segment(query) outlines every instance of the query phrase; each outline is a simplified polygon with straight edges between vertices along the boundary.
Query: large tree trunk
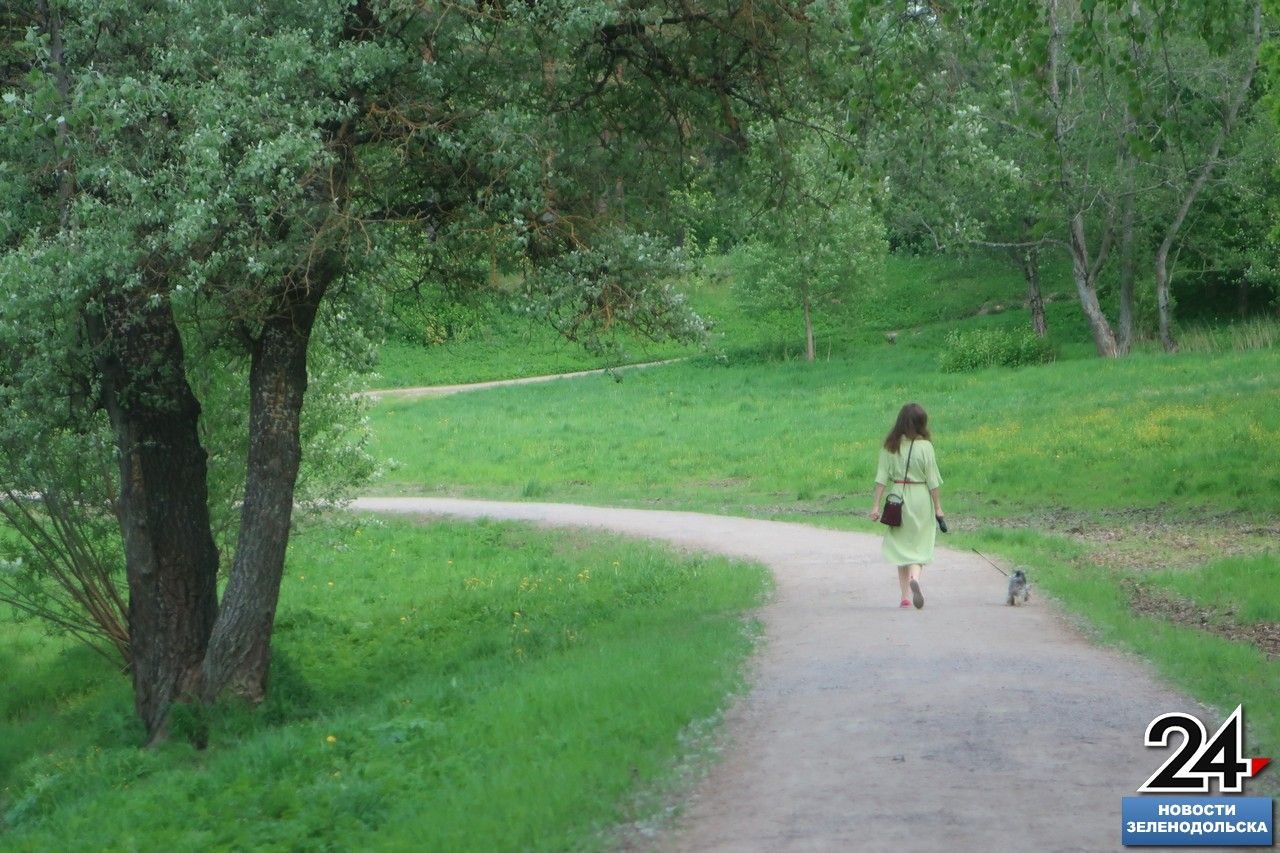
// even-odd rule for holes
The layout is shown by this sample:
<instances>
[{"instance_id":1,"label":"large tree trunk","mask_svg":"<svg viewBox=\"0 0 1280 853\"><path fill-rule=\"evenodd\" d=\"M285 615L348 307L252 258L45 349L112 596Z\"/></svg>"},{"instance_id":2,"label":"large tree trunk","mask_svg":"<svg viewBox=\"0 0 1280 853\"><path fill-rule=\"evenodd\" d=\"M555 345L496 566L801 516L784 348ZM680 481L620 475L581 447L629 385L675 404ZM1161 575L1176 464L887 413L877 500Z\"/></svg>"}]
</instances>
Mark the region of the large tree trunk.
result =
<instances>
[{"instance_id":1,"label":"large tree trunk","mask_svg":"<svg viewBox=\"0 0 1280 853\"><path fill-rule=\"evenodd\" d=\"M1071 246L1073 265L1073 276L1082 309L1090 328L1098 355L1102 357L1117 357L1119 353L1115 337L1108 320L1099 303L1096 288L1096 267L1090 264L1086 248L1082 215L1078 213L1071 220Z\"/></svg>"},{"instance_id":2,"label":"large tree trunk","mask_svg":"<svg viewBox=\"0 0 1280 853\"><path fill-rule=\"evenodd\" d=\"M1019 260L1027 284L1028 304L1031 317L1033 330L1038 337L1044 338L1047 333L1043 298L1040 285L1040 270L1038 248L1033 247L1019 254Z\"/></svg>"},{"instance_id":3,"label":"large tree trunk","mask_svg":"<svg viewBox=\"0 0 1280 853\"><path fill-rule=\"evenodd\" d=\"M803 320L804 320L806 343L806 359L809 363L815 361L816 355L815 343L813 325L811 315L810 296L808 288L806 286L802 292Z\"/></svg>"},{"instance_id":4,"label":"large tree trunk","mask_svg":"<svg viewBox=\"0 0 1280 853\"><path fill-rule=\"evenodd\" d=\"M106 296L99 312L86 316L103 377L103 397L118 445L121 482L119 502L129 593L128 616L135 704L151 742L163 737L170 706L190 694L195 687L215 616L218 554L211 531L207 490L207 455L200 442L198 430L200 407L184 375L182 341L167 298L152 305L149 296L160 291L149 287L148 291L115 291Z\"/></svg>"},{"instance_id":5,"label":"large tree trunk","mask_svg":"<svg viewBox=\"0 0 1280 853\"><path fill-rule=\"evenodd\" d=\"M109 285L98 303L85 308L83 319L102 380L101 399L109 418L117 447L121 487L116 505L126 562L128 646L136 709L151 743L165 737L170 706L193 692L216 612L217 549L212 534L207 492L207 455L200 442L198 427L200 407L186 379L181 338L163 283L147 277L139 289ZM36 5L37 20L49 39L49 59L62 105L69 103L70 82L66 67L60 15L44 0ZM60 230L72 231L72 208L76 192L75 163L68 158L58 164ZM58 117L55 134L65 146L69 135L66 117Z\"/></svg>"},{"instance_id":6,"label":"large tree trunk","mask_svg":"<svg viewBox=\"0 0 1280 853\"><path fill-rule=\"evenodd\" d=\"M271 640L293 510L295 488L301 459L300 414L307 385L307 349L318 308L335 266L313 274L310 284L288 286L279 313L267 320L252 349L250 376L250 437L247 474L236 553L203 668L203 695L209 701L223 694L234 694L256 702L265 697L271 656Z\"/></svg>"}]
</instances>

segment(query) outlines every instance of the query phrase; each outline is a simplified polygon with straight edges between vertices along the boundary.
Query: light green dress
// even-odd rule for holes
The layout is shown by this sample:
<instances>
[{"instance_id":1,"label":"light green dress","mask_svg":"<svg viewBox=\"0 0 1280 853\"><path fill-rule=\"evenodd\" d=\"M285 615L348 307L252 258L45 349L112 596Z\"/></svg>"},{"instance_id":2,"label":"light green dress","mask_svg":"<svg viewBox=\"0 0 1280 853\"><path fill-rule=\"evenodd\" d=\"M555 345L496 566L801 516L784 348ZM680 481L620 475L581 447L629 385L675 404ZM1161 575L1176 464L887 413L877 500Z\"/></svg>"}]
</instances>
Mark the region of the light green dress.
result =
<instances>
[{"instance_id":1,"label":"light green dress","mask_svg":"<svg viewBox=\"0 0 1280 853\"><path fill-rule=\"evenodd\" d=\"M916 439L911 453L909 476L903 476L912 440L903 438L898 454L891 453L882 447L880 451L876 483L885 486L885 494L901 494L904 498L902 526L886 528L882 549L883 556L894 565L926 564L932 560L937 527L929 491L940 486L943 481L938 469L933 444L925 439ZM913 484L899 485L895 480L911 480Z\"/></svg>"}]
</instances>

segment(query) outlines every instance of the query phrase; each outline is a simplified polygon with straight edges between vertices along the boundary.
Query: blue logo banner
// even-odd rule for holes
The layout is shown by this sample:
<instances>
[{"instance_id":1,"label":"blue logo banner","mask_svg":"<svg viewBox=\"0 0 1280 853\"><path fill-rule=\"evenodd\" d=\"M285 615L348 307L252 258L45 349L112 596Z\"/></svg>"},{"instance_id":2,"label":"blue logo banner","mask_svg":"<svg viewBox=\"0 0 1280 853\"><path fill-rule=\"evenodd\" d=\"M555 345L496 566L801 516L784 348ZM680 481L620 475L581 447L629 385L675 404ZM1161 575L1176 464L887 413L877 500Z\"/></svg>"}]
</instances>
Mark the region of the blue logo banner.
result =
<instances>
[{"instance_id":1,"label":"blue logo banner","mask_svg":"<svg viewBox=\"0 0 1280 853\"><path fill-rule=\"evenodd\" d=\"M1123 798L1122 817L1122 844L1126 846L1272 846L1274 837L1273 799L1266 797L1204 797L1144 796Z\"/></svg>"}]
</instances>

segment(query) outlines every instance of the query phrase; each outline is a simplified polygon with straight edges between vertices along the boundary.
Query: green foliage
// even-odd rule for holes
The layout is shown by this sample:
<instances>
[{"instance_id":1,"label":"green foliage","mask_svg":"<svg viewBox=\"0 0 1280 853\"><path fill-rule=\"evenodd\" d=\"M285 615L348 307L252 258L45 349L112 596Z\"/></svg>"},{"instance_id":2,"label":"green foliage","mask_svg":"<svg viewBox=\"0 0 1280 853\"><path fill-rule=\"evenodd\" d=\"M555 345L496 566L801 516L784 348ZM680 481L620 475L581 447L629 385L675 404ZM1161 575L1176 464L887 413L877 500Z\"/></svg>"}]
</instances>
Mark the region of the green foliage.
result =
<instances>
[{"instance_id":1,"label":"green foliage","mask_svg":"<svg viewBox=\"0 0 1280 853\"><path fill-rule=\"evenodd\" d=\"M79 409L82 379L58 367L57 341L47 347L39 339L43 325L26 314L32 305L16 300L0 300L0 328L7 328L11 344L0 399L8 402L0 433L0 512L16 535L0 540L0 558L11 568L0 575L0 600L14 605L11 615L43 618L52 630L65 632L127 663L128 637L123 554L115 501L120 492L116 445L104 411ZM295 500L304 513L348 499L373 476L377 464L368 451L367 400L356 395L361 369L368 370L373 350L370 340L346 323L350 302L334 299L321 314L309 360L311 387L302 412L301 439L304 453ZM242 392L249 367L243 354L217 347L205 353L201 330L192 323L186 329L193 357L189 377L202 408L201 439L209 454L209 501L213 527L225 571L234 556L246 471L249 408ZM18 286L0 265L0 286Z\"/></svg>"},{"instance_id":2,"label":"green foliage","mask_svg":"<svg viewBox=\"0 0 1280 853\"><path fill-rule=\"evenodd\" d=\"M531 270L525 280L523 309L530 315L545 321L567 339L581 344L591 351L617 350L616 332L626 329L655 341L669 339L699 341L706 330L701 319L689 309L685 297L675 285L675 279L687 271L683 254L660 238L648 234L613 231L599 236L591 245L579 247Z\"/></svg>"},{"instance_id":3,"label":"green foliage","mask_svg":"<svg viewBox=\"0 0 1280 853\"><path fill-rule=\"evenodd\" d=\"M1052 346L1047 339L1037 337L1029 328L1014 332L1002 329L974 329L966 331L954 330L947 335L944 348L939 357L939 366L945 372L965 372L994 367L1014 367L1045 363L1053 360L1054 354Z\"/></svg>"},{"instance_id":4,"label":"green foliage","mask_svg":"<svg viewBox=\"0 0 1280 853\"><path fill-rule=\"evenodd\" d=\"M294 537L279 611L272 694L260 709L221 705L206 714L215 745L200 753L179 741L141 751L125 680L83 651L24 627L0 622L0 666L6 674L0 702L0 845L8 849L73 849L90 837L101 848L294 847L316 838L331 846L460 850L596 849L608 846L608 827L628 816L647 817L635 795L669 785L672 767L696 736L719 716L726 693L740 685L740 667L753 642L741 614L759 601L768 579L762 568L718 558L685 555L630 540L495 524L331 521Z\"/></svg>"},{"instance_id":5,"label":"green foliage","mask_svg":"<svg viewBox=\"0 0 1280 853\"><path fill-rule=\"evenodd\" d=\"M1270 167L1276 156L1274 129L1258 132L1254 71L1260 33L1257 2L1128 3L1121 0L992 3L978 0L925 7L856 2L851 9L872 95L855 103L849 126L859 137L858 159L882 181L879 198L895 249L963 250L970 241L1002 246L1018 261L1025 252L1069 244L1078 261L1085 308L1094 319L1098 351L1113 354L1109 319L1092 306L1091 289L1119 266L1149 290L1157 274L1156 247L1168 240L1185 293L1212 291L1215 278L1257 284L1274 266L1261 238L1268 225L1258 222L1258 209L1276 205Z\"/></svg>"},{"instance_id":6,"label":"green foliage","mask_svg":"<svg viewBox=\"0 0 1280 853\"><path fill-rule=\"evenodd\" d=\"M861 294L855 306L840 304L813 318L821 357L852 356L868 343L884 342L883 332L940 324L949 328L974 313L990 313L989 321L1010 328L1028 323L1026 310L1021 307L1026 284L1008 262L982 256L930 256L888 255L883 261L883 285ZM466 383L568 372L693 355L699 348L671 341L655 343L621 333L613 338L614 349L597 355L571 344L539 321L524 314L503 311L487 314L481 327L462 340L431 347L390 340L379 350L377 374L367 380L378 387ZM714 358L740 363L786 360L803 354L800 310L748 310L742 303L746 246L727 254L701 258L679 286L694 311L707 325L705 348ZM1056 339L1062 343L1088 339L1071 304L1060 303L1072 289L1069 266L1060 262L1044 264L1043 286ZM930 330L900 331L900 346L933 346Z\"/></svg>"},{"instance_id":7,"label":"green foliage","mask_svg":"<svg viewBox=\"0 0 1280 853\"><path fill-rule=\"evenodd\" d=\"M831 326L857 322L881 286L886 245L880 220L852 183L841 179L831 159L801 151L792 165L795 195L789 195L779 204L788 214L783 221L772 222L736 248L732 255L735 269L734 294L745 313L762 317L793 317L794 340L800 345L806 344L817 317Z\"/></svg>"},{"instance_id":8,"label":"green foliage","mask_svg":"<svg viewBox=\"0 0 1280 853\"><path fill-rule=\"evenodd\" d=\"M626 7L601 1L557 9L524 7L480 15L463 7L334 0L197 2L138 7L119 1L53 0L21 14L0 13L0 374L0 393L17 426L4 438L1 485L14 495L53 491L78 474L35 467L32 437L64 434L99 450L85 465L96 470L109 448L100 409L146 385L139 376L125 376L122 389L100 381L112 338L99 328L137 328L140 313L182 332L185 354L142 359L177 397L191 383L204 403L203 441L210 456L216 533L229 553L249 425L243 407L247 362L265 328L286 317L297 333L322 293L326 304L311 371L300 500L323 500L360 481L370 470L344 369L363 367L380 305L364 291L437 282L447 297L413 303L407 325L421 342L462 342L482 325L484 272L521 270L521 309L589 347L608 350L625 327L651 340L696 339L703 329L669 281L681 269L678 255L658 237L672 186L687 185L688 151L709 149L714 125L745 121L757 110L776 118L796 73L779 61L809 28L780 3L759 5L750 17L721 12L670 18L664 3ZM90 500L70 504L109 522L111 473ZM675 124L653 102L679 104ZM286 484L262 503L292 499Z\"/></svg>"},{"instance_id":9,"label":"green foliage","mask_svg":"<svg viewBox=\"0 0 1280 853\"><path fill-rule=\"evenodd\" d=\"M807 294L813 305L851 319L858 318L864 303L874 300L882 279L885 248L882 225L867 205L855 198L841 200L830 208L810 210L789 218L766 235L749 240L735 251L735 292L748 313L765 314L776 311L794 311L800 307Z\"/></svg>"},{"instance_id":10,"label":"green foliage","mask_svg":"<svg viewBox=\"0 0 1280 853\"><path fill-rule=\"evenodd\" d=\"M497 300L473 298L464 303L437 292L428 294L400 296L392 301L391 309L393 317L389 332L390 338L407 344L429 347L466 342L481 334L485 326L495 314L501 314L504 310Z\"/></svg>"}]
</instances>

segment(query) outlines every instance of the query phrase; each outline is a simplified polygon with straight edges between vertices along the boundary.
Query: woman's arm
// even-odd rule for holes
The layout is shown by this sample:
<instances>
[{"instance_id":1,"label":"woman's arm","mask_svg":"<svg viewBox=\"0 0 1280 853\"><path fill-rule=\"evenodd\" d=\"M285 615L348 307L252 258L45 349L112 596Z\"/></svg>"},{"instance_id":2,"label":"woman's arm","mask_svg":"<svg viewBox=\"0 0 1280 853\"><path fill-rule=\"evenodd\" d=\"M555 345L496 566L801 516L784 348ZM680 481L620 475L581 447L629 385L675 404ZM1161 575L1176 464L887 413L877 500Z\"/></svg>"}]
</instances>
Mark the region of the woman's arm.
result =
<instances>
[{"instance_id":1,"label":"woman's arm","mask_svg":"<svg viewBox=\"0 0 1280 853\"><path fill-rule=\"evenodd\" d=\"M943 481L937 466L936 453L930 444L929 463L926 470L927 471L926 480L936 516L942 517L944 513L941 505L939 491Z\"/></svg>"},{"instance_id":2,"label":"woman's arm","mask_svg":"<svg viewBox=\"0 0 1280 853\"><path fill-rule=\"evenodd\" d=\"M875 488L872 507L868 515L872 521L878 521L880 517L880 513L881 499L885 490L885 485L881 483L876 483Z\"/></svg>"}]
</instances>

